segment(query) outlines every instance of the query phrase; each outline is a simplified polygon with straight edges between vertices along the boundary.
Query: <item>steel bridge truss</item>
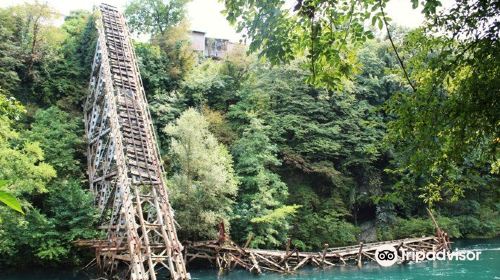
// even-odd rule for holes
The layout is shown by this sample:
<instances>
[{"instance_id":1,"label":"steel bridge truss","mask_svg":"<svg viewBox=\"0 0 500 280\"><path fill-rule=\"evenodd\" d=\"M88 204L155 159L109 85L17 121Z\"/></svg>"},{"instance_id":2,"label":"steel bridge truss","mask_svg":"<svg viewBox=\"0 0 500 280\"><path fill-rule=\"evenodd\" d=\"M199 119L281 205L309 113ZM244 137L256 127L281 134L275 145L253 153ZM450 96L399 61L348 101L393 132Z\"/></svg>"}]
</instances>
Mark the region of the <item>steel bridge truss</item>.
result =
<instances>
[{"instance_id":1,"label":"steel bridge truss","mask_svg":"<svg viewBox=\"0 0 500 280\"><path fill-rule=\"evenodd\" d=\"M103 4L97 9L98 40L94 57L88 97L84 109L86 135L88 143L88 171L90 186L95 198L95 203L101 215L100 228L106 232L106 240L92 241L92 246L96 248L96 259L98 267L109 277L125 266L129 278L134 280L157 279L156 271L164 267L168 270L172 279L189 279L182 254L183 248L177 237L173 211L169 203L158 147L130 35L122 15L115 7Z\"/></svg>"}]
</instances>

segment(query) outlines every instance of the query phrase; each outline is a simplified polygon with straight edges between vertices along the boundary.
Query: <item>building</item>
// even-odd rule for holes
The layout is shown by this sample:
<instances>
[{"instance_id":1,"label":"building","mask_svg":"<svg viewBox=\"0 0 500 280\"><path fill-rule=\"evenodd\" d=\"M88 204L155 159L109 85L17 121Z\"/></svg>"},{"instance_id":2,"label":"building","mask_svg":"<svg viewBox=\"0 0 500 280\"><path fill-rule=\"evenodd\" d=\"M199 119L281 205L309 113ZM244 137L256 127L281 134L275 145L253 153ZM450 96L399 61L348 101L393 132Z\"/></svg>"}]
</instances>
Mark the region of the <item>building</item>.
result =
<instances>
[{"instance_id":1,"label":"building","mask_svg":"<svg viewBox=\"0 0 500 280\"><path fill-rule=\"evenodd\" d=\"M223 39L206 37L206 33L199 31L191 31L190 36L191 45L193 49L201 54L206 57L209 57L217 59L222 59L236 44L231 42L227 39Z\"/></svg>"}]
</instances>

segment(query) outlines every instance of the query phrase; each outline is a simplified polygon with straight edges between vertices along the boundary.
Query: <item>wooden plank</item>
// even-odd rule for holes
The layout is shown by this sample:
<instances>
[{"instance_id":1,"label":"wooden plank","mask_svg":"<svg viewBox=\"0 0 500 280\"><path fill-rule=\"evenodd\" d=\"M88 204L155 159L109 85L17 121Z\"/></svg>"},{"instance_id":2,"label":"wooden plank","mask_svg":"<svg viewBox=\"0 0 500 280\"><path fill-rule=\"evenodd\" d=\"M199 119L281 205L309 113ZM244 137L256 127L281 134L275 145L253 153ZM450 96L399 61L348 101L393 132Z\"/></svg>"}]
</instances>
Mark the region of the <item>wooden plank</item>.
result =
<instances>
[{"instance_id":1,"label":"wooden plank","mask_svg":"<svg viewBox=\"0 0 500 280\"><path fill-rule=\"evenodd\" d=\"M254 254L252 253L250 253L250 258L253 264L253 268L255 268L257 270L258 274L261 274L262 272L260 267L256 259ZM252 271L252 269L249 270Z\"/></svg>"},{"instance_id":2,"label":"wooden plank","mask_svg":"<svg viewBox=\"0 0 500 280\"><path fill-rule=\"evenodd\" d=\"M357 263L358 267L361 267L362 265L362 258L363 246L363 242L360 242L359 250L358 254L358 258Z\"/></svg>"},{"instance_id":3,"label":"wooden plank","mask_svg":"<svg viewBox=\"0 0 500 280\"><path fill-rule=\"evenodd\" d=\"M310 258L311 257L307 257L305 258L295 266L292 270L295 271L301 267L305 264L307 263L307 262Z\"/></svg>"}]
</instances>

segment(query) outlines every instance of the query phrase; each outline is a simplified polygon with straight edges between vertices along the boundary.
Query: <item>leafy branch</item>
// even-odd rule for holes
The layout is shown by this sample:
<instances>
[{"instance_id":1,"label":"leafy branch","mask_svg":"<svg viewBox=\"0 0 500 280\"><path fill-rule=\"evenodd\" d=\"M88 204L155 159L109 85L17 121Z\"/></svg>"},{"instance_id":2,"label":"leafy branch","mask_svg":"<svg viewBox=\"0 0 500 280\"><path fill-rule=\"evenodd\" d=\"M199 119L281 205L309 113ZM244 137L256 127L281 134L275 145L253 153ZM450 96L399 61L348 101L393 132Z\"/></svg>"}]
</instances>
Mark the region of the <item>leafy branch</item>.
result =
<instances>
[{"instance_id":1,"label":"leafy branch","mask_svg":"<svg viewBox=\"0 0 500 280\"><path fill-rule=\"evenodd\" d=\"M1 202L10 208L22 214L24 214L24 213L18 200L12 195L4 191L0 191L0 202ZM7 181L5 180L0 180L0 188L5 187L3 186L7 185Z\"/></svg>"},{"instance_id":2,"label":"leafy branch","mask_svg":"<svg viewBox=\"0 0 500 280\"><path fill-rule=\"evenodd\" d=\"M402 58L401 58L392 38L392 37L391 33L389 29L389 25L387 21L384 9L384 6L381 0L379 0L382 15L382 19L385 25L388 38L395 53L398 61L403 71L405 78L408 82L413 91L416 92L416 88L410 79Z\"/></svg>"}]
</instances>

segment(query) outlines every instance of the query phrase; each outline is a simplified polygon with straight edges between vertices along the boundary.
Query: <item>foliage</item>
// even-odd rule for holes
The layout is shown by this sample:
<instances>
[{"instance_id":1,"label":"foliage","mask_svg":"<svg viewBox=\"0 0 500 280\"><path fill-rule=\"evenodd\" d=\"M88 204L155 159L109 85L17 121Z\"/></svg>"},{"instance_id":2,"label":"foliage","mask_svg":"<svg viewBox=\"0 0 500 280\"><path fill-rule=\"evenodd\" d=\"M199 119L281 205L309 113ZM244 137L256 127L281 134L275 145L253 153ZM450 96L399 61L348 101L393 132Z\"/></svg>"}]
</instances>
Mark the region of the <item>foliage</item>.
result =
<instances>
[{"instance_id":1,"label":"foliage","mask_svg":"<svg viewBox=\"0 0 500 280\"><path fill-rule=\"evenodd\" d=\"M5 23L5 28L2 28L6 40L3 44L10 53L11 57L7 64L7 73L10 73L8 78L13 78L14 83L18 78L20 83L14 88L12 84L5 87L8 91L22 101L47 102L47 96L40 95L35 92L37 84L43 82L48 70L46 62L50 61L57 58L57 51L63 38L62 33L49 24L50 22L57 17L56 12L46 4L36 2L32 4L25 3L25 4L8 8L2 12L2 22ZM16 75L11 71L16 71Z\"/></svg>"},{"instance_id":2,"label":"foliage","mask_svg":"<svg viewBox=\"0 0 500 280\"><path fill-rule=\"evenodd\" d=\"M2 116L7 126L9 125L9 119L15 119L19 118L24 111L24 107L15 100L6 98L2 91L0 91L0 116ZM16 211L24 214L24 213L18 200L14 196L9 193L1 190L8 184L8 180L0 180L0 201L7 206ZM13 132L8 132L8 128L9 127L5 127L6 131L2 133L2 136L10 137L8 135Z\"/></svg>"},{"instance_id":3,"label":"foliage","mask_svg":"<svg viewBox=\"0 0 500 280\"><path fill-rule=\"evenodd\" d=\"M175 122L166 127L164 131L172 138L171 149L172 165L169 183L173 207L176 211L176 219L181 226L180 231L183 238L195 240L215 238L217 234L216 226L223 221L227 226L232 212L232 207L238 187L238 182L233 170L231 157L226 148L215 139L208 129L208 124L202 115L195 110L190 108L181 115Z\"/></svg>"},{"instance_id":4,"label":"foliage","mask_svg":"<svg viewBox=\"0 0 500 280\"><path fill-rule=\"evenodd\" d=\"M35 192L42 193L47 192L46 184L52 178L56 176L56 172L51 166L44 162L44 153L37 142L19 142L19 133L11 129L11 121L4 116L0 117L0 178L10 181L8 185L4 190L12 194L17 197L26 194L30 194Z\"/></svg>"},{"instance_id":5,"label":"foliage","mask_svg":"<svg viewBox=\"0 0 500 280\"><path fill-rule=\"evenodd\" d=\"M236 47L228 52L221 63L211 60L206 60L202 62L186 76L182 85L182 91L185 95L191 106L201 107L206 105L216 110L224 112L228 111L229 107L238 102L238 97L236 93L247 78L254 60L253 58L246 56L245 52L240 48Z\"/></svg>"},{"instance_id":6,"label":"foliage","mask_svg":"<svg viewBox=\"0 0 500 280\"><path fill-rule=\"evenodd\" d=\"M220 61L197 57L190 47L188 27L184 19L186 0L131 1L126 10L132 30L150 37L147 42L135 43L142 78L168 172L168 186L182 239L203 240L216 237L216 225L223 220L233 239L242 245L253 234L251 246L279 248L290 237L294 246L304 250L319 250L326 242L331 246L353 244L365 236L365 224L375 224L379 240L433 234L435 230L424 209L431 204L437 211L439 225L454 237L495 237L500 233L499 207L498 98L499 94L498 5L495 1L460 0L449 10L439 10L440 0L411 1L416 9L420 6L428 21L422 29L410 31L388 25L390 38L371 39L375 32L368 24L382 28L391 21L381 12L388 1L271 0L265 1L225 0L227 17L244 29L251 40L249 50L261 56L246 55L246 46L235 47ZM96 239L96 217L91 195L86 189L81 105L86 95L89 72L95 49L96 34L92 14L86 11L72 11L60 26L53 25L58 16L47 4L35 3L0 9L0 179L6 180L0 194L25 215L20 215L1 204L0 209L0 264L77 264L88 260L71 244L75 239Z\"/></svg>"},{"instance_id":7,"label":"foliage","mask_svg":"<svg viewBox=\"0 0 500 280\"><path fill-rule=\"evenodd\" d=\"M0 90L0 116L4 116L12 120L17 120L21 117L24 112L25 114L25 109L20 102L19 102L13 98L9 98L6 96L6 92L1 89Z\"/></svg>"},{"instance_id":8,"label":"foliage","mask_svg":"<svg viewBox=\"0 0 500 280\"><path fill-rule=\"evenodd\" d=\"M428 37L420 31L414 31L407 38L408 44L412 45L411 50L407 50L411 55L410 73L418 88L417 92L396 94L389 104L388 111L396 117L389 123L388 140L393 143L397 154L394 172L402 176L399 186L404 191L416 193L429 204L435 204L442 200L456 201L465 195L466 190L483 188L499 179L493 174L498 173L496 166L498 160L498 107L495 102L500 91L497 79L500 69L497 49L479 50L472 46L461 58L453 49L463 48L458 42L450 46L444 37Z\"/></svg>"},{"instance_id":9,"label":"foliage","mask_svg":"<svg viewBox=\"0 0 500 280\"><path fill-rule=\"evenodd\" d=\"M2 191L1 190L7 183L7 181L0 181L0 203L1 202L8 207L20 213L24 214L24 213L18 200L12 195L6 192Z\"/></svg>"},{"instance_id":10,"label":"foliage","mask_svg":"<svg viewBox=\"0 0 500 280\"><path fill-rule=\"evenodd\" d=\"M374 37L373 31L365 27L367 22L382 29L391 19L385 15L384 9L387 4L387 0L340 1L310 0L285 1L281 0L263 1L237 0L224 0L226 17L229 21L237 24L239 31L243 31L251 40L249 49L267 58L274 64L289 62L305 53L310 61L309 66L311 75L308 80L313 84L335 88L341 87L342 77L349 77L354 69L352 65L352 47ZM458 36L476 36L480 34L478 26L484 27L487 33L485 37L497 37L497 27L494 22L499 9L498 4L491 1L461 0L449 13L438 14L438 7L442 5L440 0L429 0L423 1L411 0L414 9L421 5L423 6L422 13L433 22L432 27L441 27L441 30L449 31ZM461 26L467 27L462 31Z\"/></svg>"},{"instance_id":11,"label":"foliage","mask_svg":"<svg viewBox=\"0 0 500 280\"><path fill-rule=\"evenodd\" d=\"M56 104L60 107L70 111L80 112L88 90L88 81L90 74L97 38L97 33L95 28L93 15L86 11L74 11L64 18L64 22L61 28L64 33L64 40L60 52L61 52L56 61L51 62L52 67L48 69L48 75L47 80L43 83L44 93L54 97L50 104Z\"/></svg>"},{"instance_id":12,"label":"foliage","mask_svg":"<svg viewBox=\"0 0 500 280\"><path fill-rule=\"evenodd\" d=\"M281 0L263 1L225 0L227 19L233 23L238 22L238 30L246 32L251 40L249 47L251 51L258 51L273 63L289 62L305 52L310 60L311 82L329 86L339 86L342 75L348 75L353 72L352 53L349 44L360 42L373 37L372 31L365 31L362 23L370 17L370 9L374 1L341 1L337 2L312 0L308 1L293 1L293 6Z\"/></svg>"},{"instance_id":13,"label":"foliage","mask_svg":"<svg viewBox=\"0 0 500 280\"><path fill-rule=\"evenodd\" d=\"M234 142L237 137L236 133L232 127L225 114L221 113L220 111L212 110L207 106L202 107L202 113L205 118L209 124L209 129L212 134L216 137L218 141L225 145L230 145Z\"/></svg>"},{"instance_id":14,"label":"foliage","mask_svg":"<svg viewBox=\"0 0 500 280\"><path fill-rule=\"evenodd\" d=\"M169 0L165 1L161 0L133 0L126 6L125 14L128 20L128 26L134 31L139 33L162 34L171 27L176 25L183 20L185 12L185 5L189 0Z\"/></svg>"},{"instance_id":15,"label":"foliage","mask_svg":"<svg viewBox=\"0 0 500 280\"><path fill-rule=\"evenodd\" d=\"M278 246L284 243L288 230L290 218L295 214L299 206L284 206L288 195L286 186L277 175L270 170L281 163L276 157L277 147L271 143L266 134L266 129L259 119L253 119L248 127L244 130L241 138L234 143L232 151L235 161L235 169L240 179L241 185L234 216L232 224L238 233L238 239L243 239L250 235L254 237L250 244L256 247L269 246Z\"/></svg>"},{"instance_id":16,"label":"foliage","mask_svg":"<svg viewBox=\"0 0 500 280\"><path fill-rule=\"evenodd\" d=\"M14 43L15 35L15 31L13 28L15 22L13 18L10 14L10 10L4 9L0 9L0 18L2 22L0 26L0 90L6 90L9 92L14 90L18 85L20 81L20 77L16 71L17 68L21 67L22 63L18 57L21 50L19 45Z\"/></svg>"},{"instance_id":17,"label":"foliage","mask_svg":"<svg viewBox=\"0 0 500 280\"><path fill-rule=\"evenodd\" d=\"M0 87L6 90L20 101L34 103L38 106L47 106L55 104L73 109L80 106L86 91L86 84L90 70L89 53L94 51L93 37L95 33L92 22L87 12L73 12L66 18L62 28L57 28L52 25L52 21L57 18L56 12L46 4L34 3L2 9L0 13L3 22L0 34L4 39L0 46L5 52L5 56L0 56L3 60L0 78Z\"/></svg>"},{"instance_id":18,"label":"foliage","mask_svg":"<svg viewBox=\"0 0 500 280\"><path fill-rule=\"evenodd\" d=\"M149 95L156 95L163 94L178 89L183 78L193 66L195 61L195 55L190 47L188 35L188 27L184 24L179 24L178 26L172 27L162 35L157 35L152 38L150 43L136 43L136 50L141 68L141 75L144 80L145 91Z\"/></svg>"},{"instance_id":19,"label":"foliage","mask_svg":"<svg viewBox=\"0 0 500 280\"><path fill-rule=\"evenodd\" d=\"M434 235L436 230L431 220L427 218L414 218L404 219L398 218L396 223L394 226L394 238L398 238L417 237ZM456 221L452 219L444 217L438 217L437 221L441 229L445 231L452 238L457 238L462 237Z\"/></svg>"},{"instance_id":20,"label":"foliage","mask_svg":"<svg viewBox=\"0 0 500 280\"><path fill-rule=\"evenodd\" d=\"M171 27L163 34L159 34L153 37L150 43L136 43L135 47L138 58L145 91L150 103L150 109L155 127L162 128L179 117L182 112L188 107L187 101L184 95L179 89L185 77L195 64L195 53L191 50L187 34L187 27L184 23ZM159 133L160 148L163 152L167 152L169 145L169 139L164 134Z\"/></svg>"},{"instance_id":21,"label":"foliage","mask_svg":"<svg viewBox=\"0 0 500 280\"><path fill-rule=\"evenodd\" d=\"M2 257L0 263L15 263L21 260L25 262L42 262L47 261L58 262L71 260L78 263L78 257L74 256L73 241L80 238L94 238L96 233L93 228L94 212L91 196L83 190L77 178L82 175L74 156L75 145L79 145L79 139L75 133L77 127L74 120L70 120L68 115L57 108L53 107L44 111L40 110L35 116L32 130L20 133L10 128L10 120L5 116L1 116L0 161L0 177L8 180L9 184L3 190L22 200L22 204L26 211L26 216L14 216L10 213L0 208L1 241L0 250ZM42 147L51 154L47 158L47 162L54 164L58 172L56 180L56 170L44 161L44 154ZM65 176L74 178L65 180ZM19 134L25 135L22 139ZM32 142L37 140L42 142Z\"/></svg>"},{"instance_id":22,"label":"foliage","mask_svg":"<svg viewBox=\"0 0 500 280\"><path fill-rule=\"evenodd\" d=\"M38 208L31 208L24 217L14 217L0 208L1 228L0 233L2 258L0 258L0 263L14 264L25 263L50 263L71 262L76 263L80 261L72 242L78 239L91 239L96 237L96 232L92 225L95 219L91 196L87 192L83 191L78 183L68 182L55 187L49 191L46 208L50 208L52 213L42 213Z\"/></svg>"},{"instance_id":23,"label":"foliage","mask_svg":"<svg viewBox=\"0 0 500 280\"><path fill-rule=\"evenodd\" d=\"M0 32L3 39L0 47L8 51L2 54L2 69L10 73L11 83L1 80L0 99L0 178L8 180L8 185L2 189L20 201L26 216L15 215L4 208L0 209L0 264L61 263L79 263L83 255L77 253L72 242L80 238L96 238L94 209L90 194L83 190L82 150L80 105L85 95L94 47L95 32L89 12L72 12L60 28L51 25L55 15L54 11L45 4L34 3L0 10L2 25ZM51 107L45 110L39 107ZM21 101L27 110L16 99Z\"/></svg>"},{"instance_id":24,"label":"foliage","mask_svg":"<svg viewBox=\"0 0 500 280\"><path fill-rule=\"evenodd\" d=\"M68 113L62 111L56 107L51 107L45 110L38 110L35 114L31 129L27 134L26 138L30 141L37 141L46 154L45 161L57 170L59 177L67 177L65 176L78 177L82 168L79 161L76 158L76 149L82 149L82 138L83 132L80 126L81 121L75 118L70 117Z\"/></svg>"},{"instance_id":25,"label":"foliage","mask_svg":"<svg viewBox=\"0 0 500 280\"><path fill-rule=\"evenodd\" d=\"M290 232L290 236L294 245L302 250L318 250L324 247L324 243L330 246L339 246L352 244L357 241L357 236L360 231L357 227L345 220L348 213L344 204L339 197L322 198L317 194L309 186L297 184L291 192L290 202L295 203L300 203L302 206L295 218L293 222L293 228Z\"/></svg>"}]
</instances>

